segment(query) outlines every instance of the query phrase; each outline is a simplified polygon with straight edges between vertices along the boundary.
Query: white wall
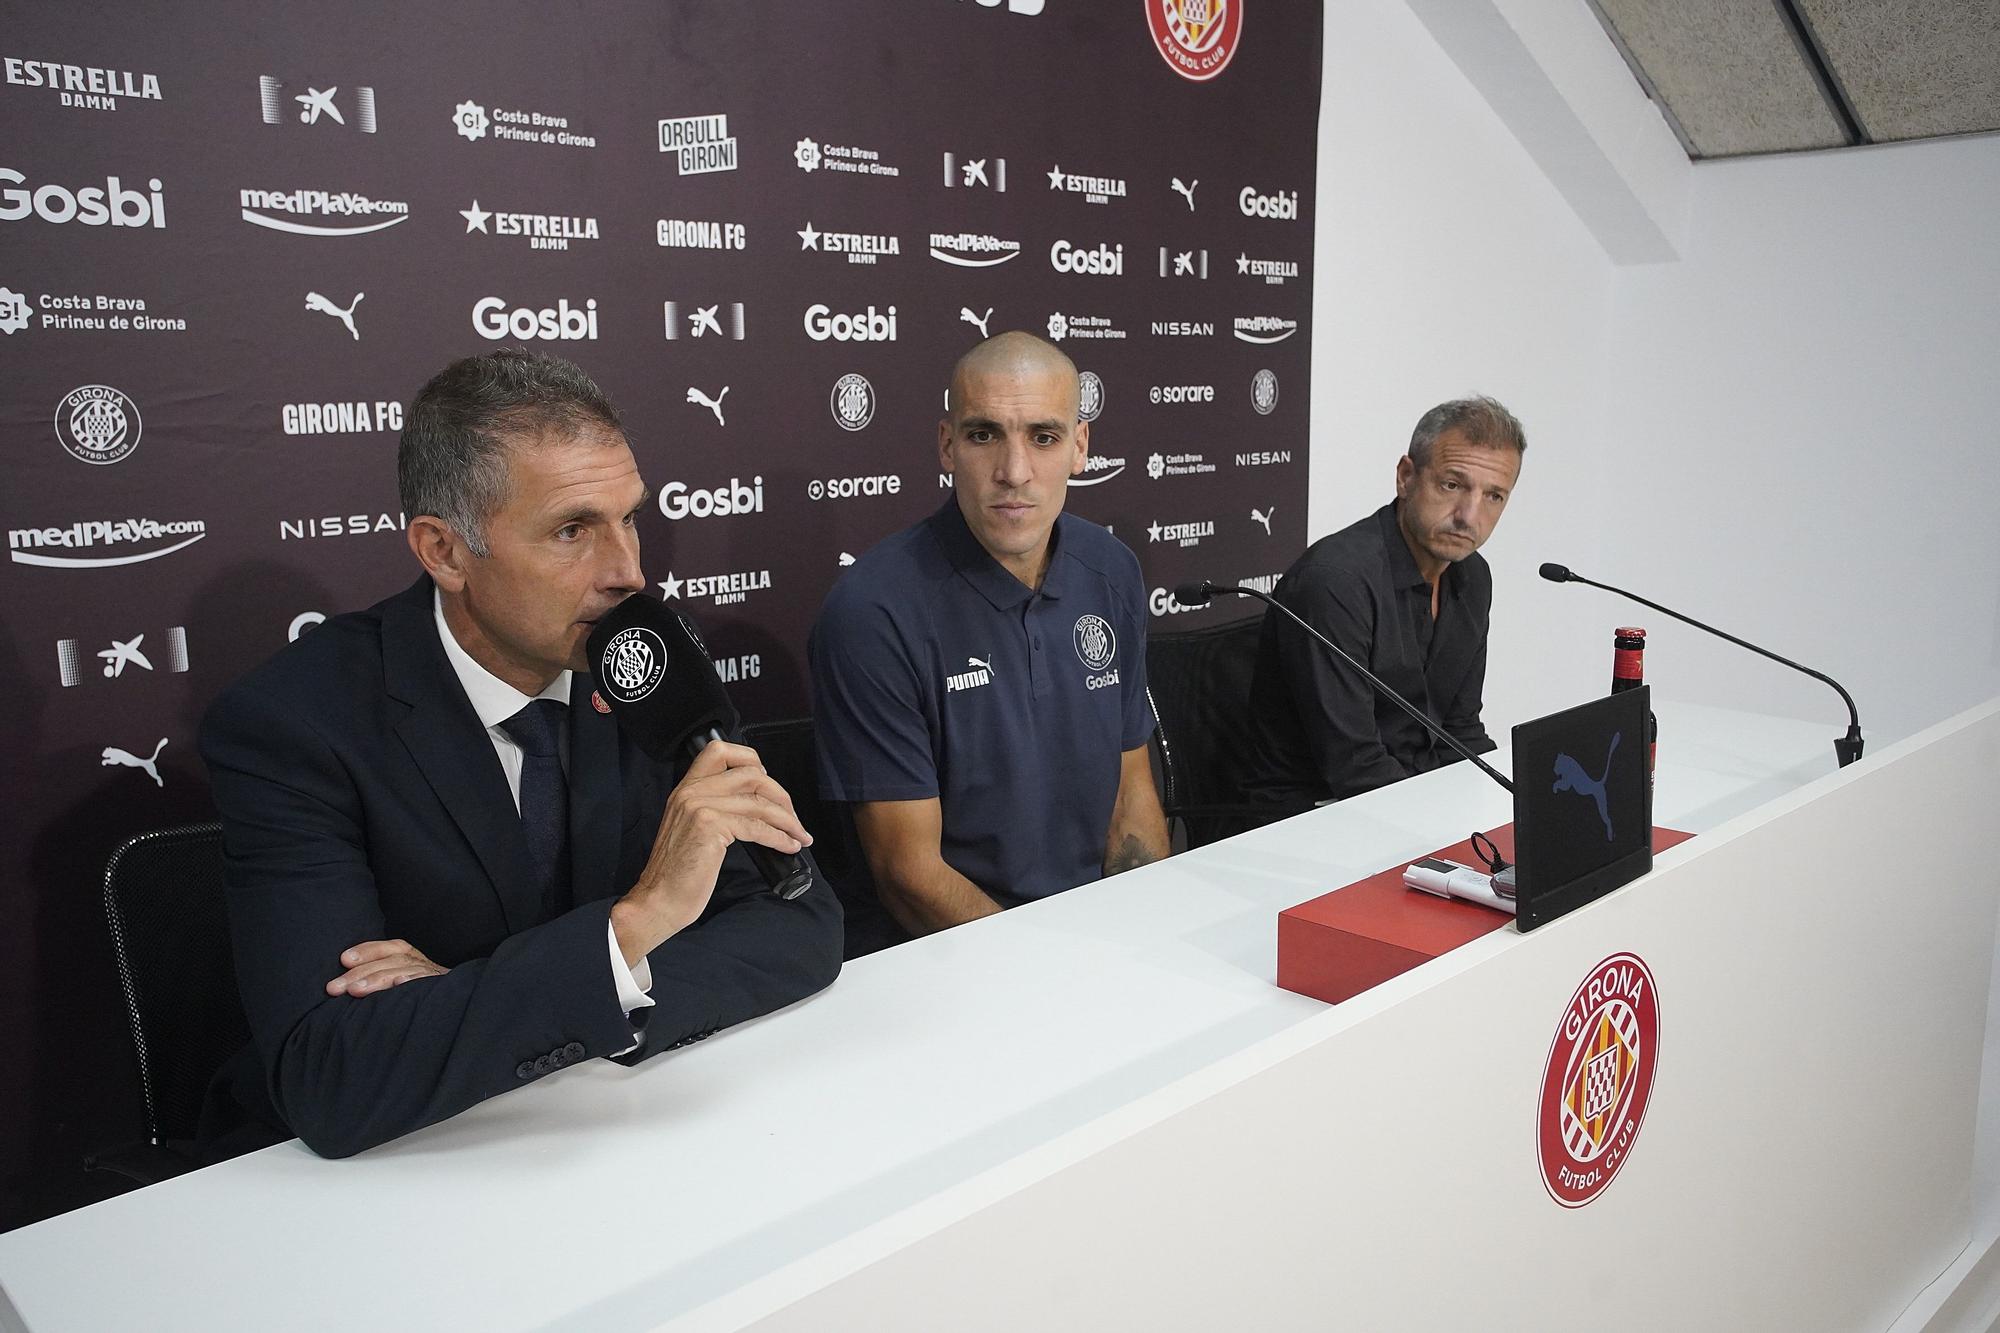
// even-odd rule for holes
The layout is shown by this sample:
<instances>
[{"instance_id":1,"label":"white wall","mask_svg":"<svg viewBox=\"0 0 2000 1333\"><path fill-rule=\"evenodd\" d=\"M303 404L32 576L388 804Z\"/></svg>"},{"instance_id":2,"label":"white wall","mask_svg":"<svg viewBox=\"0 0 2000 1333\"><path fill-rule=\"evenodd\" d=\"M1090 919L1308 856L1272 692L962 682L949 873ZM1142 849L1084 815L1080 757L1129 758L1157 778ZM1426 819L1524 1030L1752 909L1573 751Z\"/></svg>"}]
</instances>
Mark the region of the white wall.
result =
<instances>
[{"instance_id":1,"label":"white wall","mask_svg":"<svg viewBox=\"0 0 2000 1333\"><path fill-rule=\"evenodd\" d=\"M1831 690L1595 590L1542 583L1536 566L1550 559L1685 609L1839 676L1856 695L1870 743L1885 744L2000 691L2000 253L2000 136L1694 166L1679 259L1619 266L1525 147L1540 131L1504 100L1488 101L1405 0L1357 0L1327 7L1318 193L1310 536L1340 528L1389 498L1392 467L1418 414L1436 401L1473 390L1497 395L1522 418L1531 442L1516 498L1486 550L1497 580L1486 720L1495 732L1604 688L1613 626L1638 622L1652 633L1648 680L1672 696L1827 721L1830 748L1845 714ZM1570 44L1572 58L1619 61L1608 41Z\"/></svg>"},{"instance_id":2,"label":"white wall","mask_svg":"<svg viewBox=\"0 0 2000 1333\"><path fill-rule=\"evenodd\" d=\"M1355 0L1327 7L1318 188L1310 537L1339 528L1388 498L1393 460L1424 407L1470 389L1496 394L1523 418L1531 443L1518 495L1486 551L1497 579L1486 716L1494 732L1604 688L1610 627L1636 621L1651 630L1648 678L1668 696L1826 721L1828 740L1845 728L1841 704L1825 687L1592 589L1544 584L1534 571L1546 559L1673 604L1836 675L1855 693L1871 745L1880 748L2000 691L2000 135L1694 166L1682 225L1677 182L1603 78L1616 52L1577 31L1578 0L1492 0L1498 13L1599 141L1677 253L1662 263L1618 265L1575 201L1603 183L1567 159L1549 99L1511 92L1494 74L1524 63L1472 0ZM1990 1024L1978 1180L1983 1237L1995 1234L2000 1025ZM1425 23L1448 26L1449 56Z\"/></svg>"},{"instance_id":3,"label":"white wall","mask_svg":"<svg viewBox=\"0 0 2000 1333\"><path fill-rule=\"evenodd\" d=\"M1611 397L1622 419L1602 482L1631 514L1631 537L1608 543L1596 577L1633 584L1837 677L1855 694L1870 741L1891 741L2000 692L2000 253L2000 135L1707 165L1695 172L1690 237L1680 263L1621 270L1613 289ZM1675 696L1795 716L1844 720L1839 702L1826 687L1742 655L1650 616L1649 680Z\"/></svg>"},{"instance_id":4,"label":"white wall","mask_svg":"<svg viewBox=\"0 0 2000 1333\"><path fill-rule=\"evenodd\" d=\"M1609 615L1536 578L1538 563L1553 559L1588 568L1598 552L1602 515L1595 497L1605 460L1600 433L1614 269L1603 250L1511 132L1401 0L1358 0L1327 6L1316 231L1310 534L1316 537L1348 524L1391 498L1394 466L1419 415L1436 402L1470 392L1491 392L1519 415L1530 438L1520 487L1487 550L1496 584L1486 717L1496 731L1604 689L1610 672Z\"/></svg>"}]
</instances>

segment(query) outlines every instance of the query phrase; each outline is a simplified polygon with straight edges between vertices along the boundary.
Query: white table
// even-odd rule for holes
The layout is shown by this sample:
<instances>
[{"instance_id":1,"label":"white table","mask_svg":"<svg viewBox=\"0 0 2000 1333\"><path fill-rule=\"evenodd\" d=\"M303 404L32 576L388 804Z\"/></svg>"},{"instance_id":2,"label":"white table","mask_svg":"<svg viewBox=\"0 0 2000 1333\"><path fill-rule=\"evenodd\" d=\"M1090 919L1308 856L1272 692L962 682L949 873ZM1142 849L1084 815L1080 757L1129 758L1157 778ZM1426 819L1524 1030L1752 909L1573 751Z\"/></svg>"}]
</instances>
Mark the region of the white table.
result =
<instances>
[{"instance_id":1,"label":"white table","mask_svg":"<svg viewBox=\"0 0 2000 1333\"><path fill-rule=\"evenodd\" d=\"M1460 764L1137 872L854 962L824 995L632 1070L599 1060L536 1083L358 1158L329 1163L290 1143L0 1236L0 1320L36 1330L416 1327L725 1328L761 1320L1063 1173L1311 1046L1372 1022L1509 952L1529 953L1564 922L1524 938L1507 929L1335 1009L1275 987L1275 917L1283 908L1512 817L1506 793ZM1663 703L1656 821L1703 834L1835 770L1831 727ZM1007 1327L1015 1318L969 1289L948 1311L920 1293L905 1310L865 1304L874 1327ZM1643 1192L1621 1180L1584 1214L1606 1221ZM1091 1307L1057 1278L1048 1311ZM1046 1257L1010 1281L1035 1287L1048 1276ZM826 1316L789 1312L799 1328L832 1327ZM1596 906L1646 892L1662 871Z\"/></svg>"}]
</instances>

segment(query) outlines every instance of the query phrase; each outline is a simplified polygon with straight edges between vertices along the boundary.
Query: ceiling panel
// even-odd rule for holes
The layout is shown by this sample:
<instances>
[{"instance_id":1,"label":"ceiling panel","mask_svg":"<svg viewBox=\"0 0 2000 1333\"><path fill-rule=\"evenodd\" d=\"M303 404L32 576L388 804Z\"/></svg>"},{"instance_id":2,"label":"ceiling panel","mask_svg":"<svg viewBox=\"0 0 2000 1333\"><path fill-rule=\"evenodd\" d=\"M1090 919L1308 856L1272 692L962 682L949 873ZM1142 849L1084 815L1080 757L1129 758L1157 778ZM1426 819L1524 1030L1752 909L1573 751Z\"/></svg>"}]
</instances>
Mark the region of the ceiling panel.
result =
<instances>
[{"instance_id":1,"label":"ceiling panel","mask_svg":"<svg viewBox=\"0 0 2000 1333\"><path fill-rule=\"evenodd\" d=\"M1692 156L1711 157L1842 146L1849 141L1841 123L1823 95L1811 67L1774 0L1592 0L1677 126Z\"/></svg>"},{"instance_id":2,"label":"ceiling panel","mask_svg":"<svg viewBox=\"0 0 2000 1333\"><path fill-rule=\"evenodd\" d=\"M1879 141L2000 129L2000 3L1995 0L1796 0L1869 139Z\"/></svg>"}]
</instances>

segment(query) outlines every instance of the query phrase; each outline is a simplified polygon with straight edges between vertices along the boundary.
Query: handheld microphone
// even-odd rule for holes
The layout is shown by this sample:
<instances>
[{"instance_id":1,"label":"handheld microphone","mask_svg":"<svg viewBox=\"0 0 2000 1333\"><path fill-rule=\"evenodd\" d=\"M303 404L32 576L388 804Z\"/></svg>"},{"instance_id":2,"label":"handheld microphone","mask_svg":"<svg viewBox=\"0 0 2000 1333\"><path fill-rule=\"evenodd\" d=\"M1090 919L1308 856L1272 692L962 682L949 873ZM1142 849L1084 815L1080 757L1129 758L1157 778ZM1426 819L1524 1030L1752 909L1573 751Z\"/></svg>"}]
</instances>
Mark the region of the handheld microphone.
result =
<instances>
[{"instance_id":1,"label":"handheld microphone","mask_svg":"<svg viewBox=\"0 0 2000 1333\"><path fill-rule=\"evenodd\" d=\"M1854 702L1846 689L1827 675L1628 591L1592 580L1577 574L1562 564L1545 563L1540 566L1540 577L1555 583L1577 582L1621 596L1821 681L1830 686L1841 696L1850 714L1850 725L1845 736L1834 740L1838 766L1847 766L1862 757L1864 743Z\"/></svg>"},{"instance_id":2,"label":"handheld microphone","mask_svg":"<svg viewBox=\"0 0 2000 1333\"><path fill-rule=\"evenodd\" d=\"M648 756L662 762L698 755L709 742L735 734L740 722L704 646L688 621L648 594L636 591L600 620L589 637L587 651L593 680L622 728ZM747 841L742 845L775 896L788 900L801 896L813 885L812 869L804 857Z\"/></svg>"},{"instance_id":3,"label":"handheld microphone","mask_svg":"<svg viewBox=\"0 0 2000 1333\"><path fill-rule=\"evenodd\" d=\"M1511 794L1515 790L1512 781L1474 754L1462 743L1441 729L1422 711L1381 680L1308 622L1270 595L1253 588L1218 584L1204 580L1178 585L1172 596L1184 607L1206 606L1214 594L1231 594L1255 598L1287 616L1303 630L1370 683L1375 690L1395 704L1451 750L1490 776Z\"/></svg>"}]
</instances>

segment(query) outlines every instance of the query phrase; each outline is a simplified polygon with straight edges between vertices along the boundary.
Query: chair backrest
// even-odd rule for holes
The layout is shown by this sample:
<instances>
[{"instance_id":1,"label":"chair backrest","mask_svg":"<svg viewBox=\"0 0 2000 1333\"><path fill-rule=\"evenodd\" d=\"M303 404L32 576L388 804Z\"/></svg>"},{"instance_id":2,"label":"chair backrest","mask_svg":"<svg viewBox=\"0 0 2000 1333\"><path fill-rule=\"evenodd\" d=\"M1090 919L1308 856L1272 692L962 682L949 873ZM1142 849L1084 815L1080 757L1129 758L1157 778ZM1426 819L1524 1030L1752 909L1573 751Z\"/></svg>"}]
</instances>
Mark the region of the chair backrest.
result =
<instances>
[{"instance_id":1,"label":"chair backrest","mask_svg":"<svg viewBox=\"0 0 2000 1333\"><path fill-rule=\"evenodd\" d=\"M1243 829L1251 810L1236 791L1236 776L1245 770L1251 686L1262 623L1262 615L1197 630L1149 635L1147 650L1148 690L1155 717L1164 782L1162 797L1169 818L1181 820L1190 846L1199 846Z\"/></svg>"},{"instance_id":2,"label":"chair backrest","mask_svg":"<svg viewBox=\"0 0 2000 1333\"><path fill-rule=\"evenodd\" d=\"M154 1144L192 1141L206 1089L214 1072L250 1039L237 987L224 900L221 825L211 822L150 831L129 839L112 853L103 876L104 905L145 1098L148 1136Z\"/></svg>"}]
</instances>

